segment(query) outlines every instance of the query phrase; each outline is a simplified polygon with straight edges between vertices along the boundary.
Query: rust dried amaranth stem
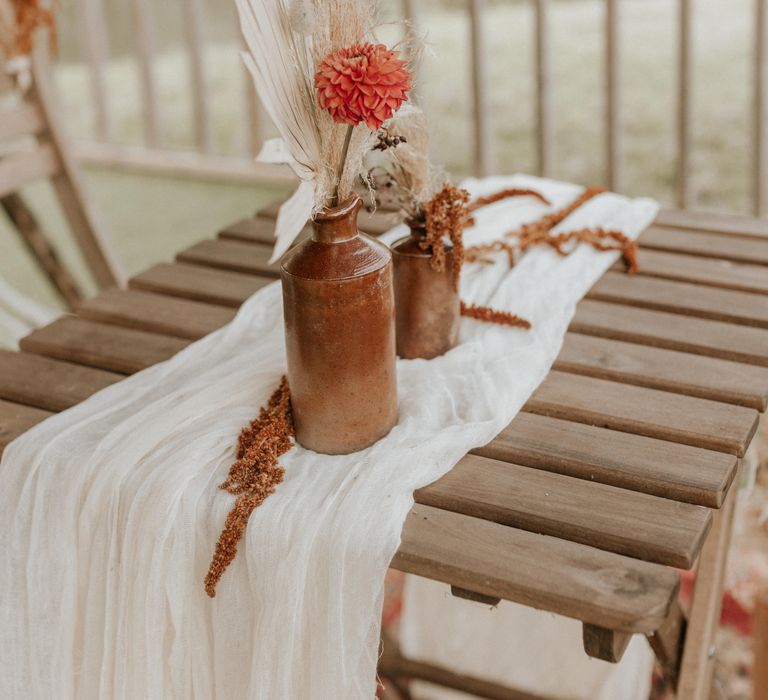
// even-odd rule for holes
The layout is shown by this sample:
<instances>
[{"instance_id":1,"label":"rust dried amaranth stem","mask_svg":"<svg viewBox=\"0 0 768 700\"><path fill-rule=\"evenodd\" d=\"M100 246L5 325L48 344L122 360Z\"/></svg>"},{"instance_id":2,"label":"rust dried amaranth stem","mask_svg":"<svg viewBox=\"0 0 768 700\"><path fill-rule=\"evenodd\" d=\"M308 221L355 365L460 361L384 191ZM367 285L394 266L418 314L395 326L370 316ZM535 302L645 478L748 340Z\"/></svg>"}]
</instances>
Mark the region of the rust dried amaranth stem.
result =
<instances>
[{"instance_id":1,"label":"rust dried amaranth stem","mask_svg":"<svg viewBox=\"0 0 768 700\"><path fill-rule=\"evenodd\" d=\"M293 445L294 429L289 388L287 379L284 375L277 390L272 394L267 405L260 410L259 417L242 430L238 438L236 461L231 465L227 478L219 487L238 498L226 519L204 582L206 593L211 597L215 597L215 589L225 570L236 556L238 543L242 538L251 514L266 498L275 492L277 485L283 481L284 470L278 463L278 458L287 452Z\"/></svg>"},{"instance_id":2,"label":"rust dried amaranth stem","mask_svg":"<svg viewBox=\"0 0 768 700\"><path fill-rule=\"evenodd\" d=\"M488 254L504 251L509 255L511 265L515 264L517 255L523 253L536 245L548 245L560 255L564 256L570 253L576 244L583 242L600 251L621 251L629 273L637 272L637 243L621 232L597 227L587 227L552 235L551 230L587 201L607 190L599 187L589 187L570 204L531 223L522 226L505 234L503 239L468 248L466 254L466 262L486 262Z\"/></svg>"}]
</instances>

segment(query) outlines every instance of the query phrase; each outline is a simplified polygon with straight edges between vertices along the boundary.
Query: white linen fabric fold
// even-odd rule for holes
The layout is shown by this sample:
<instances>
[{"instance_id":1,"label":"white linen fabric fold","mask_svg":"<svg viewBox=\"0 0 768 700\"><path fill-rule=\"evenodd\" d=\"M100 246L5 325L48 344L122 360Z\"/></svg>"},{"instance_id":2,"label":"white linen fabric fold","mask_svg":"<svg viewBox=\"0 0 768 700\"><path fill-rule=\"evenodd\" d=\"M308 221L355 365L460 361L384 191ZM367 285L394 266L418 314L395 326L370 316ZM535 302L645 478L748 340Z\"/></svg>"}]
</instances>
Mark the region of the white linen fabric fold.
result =
<instances>
[{"instance_id":1,"label":"white linen fabric fold","mask_svg":"<svg viewBox=\"0 0 768 700\"><path fill-rule=\"evenodd\" d=\"M104 390L79 405L41 423L7 447L0 465L0 552L3 558L0 610L0 698L92 698L328 700L374 697L384 574L397 548L414 491L445 474L469 449L487 443L508 424L546 374L558 352L576 303L618 256L583 245L565 259L547 249L532 250L510 271L504 255L493 265L466 266L461 297L518 313L534 324L530 332L463 319L460 345L439 359L398 361L399 422L389 435L365 451L345 456L322 456L296 446L281 459L287 475L275 494L253 513L237 557L220 582L215 600L204 595L203 579L233 497L218 489L232 463L237 432L258 413L285 370L280 284L266 286L246 302L233 322L164 362ZM532 198L509 199L477 211L475 227L466 231L467 245L490 239L572 201L582 191L578 186L523 176L471 180L463 184L476 196L513 186L537 188L553 202L550 208ZM656 203L604 193L573 213L559 229L602 225L636 236L656 216Z\"/></svg>"}]
</instances>

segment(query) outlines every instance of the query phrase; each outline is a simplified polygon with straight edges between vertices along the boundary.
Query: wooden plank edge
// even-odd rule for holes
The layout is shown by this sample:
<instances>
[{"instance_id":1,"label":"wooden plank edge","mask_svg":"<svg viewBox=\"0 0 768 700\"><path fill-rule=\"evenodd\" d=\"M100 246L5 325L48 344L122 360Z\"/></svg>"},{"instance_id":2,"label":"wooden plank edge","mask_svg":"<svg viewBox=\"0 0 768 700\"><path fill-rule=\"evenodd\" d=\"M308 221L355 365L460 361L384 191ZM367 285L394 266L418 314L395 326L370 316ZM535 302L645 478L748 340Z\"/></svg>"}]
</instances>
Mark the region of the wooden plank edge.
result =
<instances>
[{"instance_id":1,"label":"wooden plank edge","mask_svg":"<svg viewBox=\"0 0 768 700\"><path fill-rule=\"evenodd\" d=\"M552 537L528 532L416 504L407 516L400 547L390 564L392 568L438 581L486 596L519 603L533 608L574 618L582 622L609 627L617 631L648 634L659 628L666 620L679 589L679 577L673 569ZM451 521L451 532L440 533L443 548L456 548L456 552L466 552L466 542L455 542L454 532L461 532L464 538L470 529L508 539L507 546L494 555L493 564L497 569L503 566L498 556L504 557L508 552L539 551L550 546L569 552L563 559L564 566L593 557L599 558L600 564L579 575L579 585L594 589L593 598L600 597L598 591L606 587L618 587L622 592L621 601L612 606L575 597L565 581L557 580L557 590L543 590L536 584L535 588L510 582L506 577L515 573L512 569L504 570L504 579L489 571L480 574L475 570L479 554L474 551L466 557L472 562L462 563L459 556L444 556L444 552L425 551L414 543L414 538L426 541L419 532L435 516L439 522ZM638 615L628 609L625 603L632 600L632 607L637 607L637 597L648 593L648 585L653 588L653 601Z\"/></svg>"}]
</instances>

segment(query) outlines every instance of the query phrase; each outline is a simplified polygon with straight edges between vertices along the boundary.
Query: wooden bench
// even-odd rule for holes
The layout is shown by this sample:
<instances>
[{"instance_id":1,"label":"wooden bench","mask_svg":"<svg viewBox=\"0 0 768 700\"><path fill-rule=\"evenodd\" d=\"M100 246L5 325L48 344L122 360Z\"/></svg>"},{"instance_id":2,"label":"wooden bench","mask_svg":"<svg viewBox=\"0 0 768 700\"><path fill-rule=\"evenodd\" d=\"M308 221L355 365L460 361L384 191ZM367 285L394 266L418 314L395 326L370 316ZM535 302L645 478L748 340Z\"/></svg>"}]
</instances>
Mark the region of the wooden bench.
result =
<instances>
[{"instance_id":1,"label":"wooden bench","mask_svg":"<svg viewBox=\"0 0 768 700\"><path fill-rule=\"evenodd\" d=\"M692 216L667 211L640 237L640 274L631 277L616 269L607 273L579 305L556 365L516 418L493 442L470 453L444 478L418 492L393 567L449 584L456 595L491 603L503 598L582 621L587 654L618 661L632 633L646 635L680 699L708 698L713 674L711 649L719 616L725 561L734 506L733 480L768 402L768 225L751 219ZM169 358L190 343L230 321L241 303L280 273L269 261L275 210L274 205L179 254L175 263L157 265L131 279L128 290L109 290L82 305L77 312L29 335L21 344L22 353L0 352L0 448L46 416L74 405L124 376ZM531 696L402 657L392 649L382 661L382 672L399 682L418 677L490 698ZM690 611L682 611L677 601L679 568L699 570ZM365 216L360 227L376 234L390 227L391 219L383 212Z\"/></svg>"}]
</instances>

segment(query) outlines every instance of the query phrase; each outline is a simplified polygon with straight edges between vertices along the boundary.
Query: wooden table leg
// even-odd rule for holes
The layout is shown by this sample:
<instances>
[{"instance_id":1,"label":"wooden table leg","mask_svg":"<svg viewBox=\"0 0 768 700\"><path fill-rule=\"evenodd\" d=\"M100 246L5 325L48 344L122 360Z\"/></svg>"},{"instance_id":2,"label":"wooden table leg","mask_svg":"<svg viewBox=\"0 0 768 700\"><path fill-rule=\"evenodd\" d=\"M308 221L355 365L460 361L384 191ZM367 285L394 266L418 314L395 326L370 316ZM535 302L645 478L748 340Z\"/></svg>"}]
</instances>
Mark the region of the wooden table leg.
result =
<instances>
[{"instance_id":1,"label":"wooden table leg","mask_svg":"<svg viewBox=\"0 0 768 700\"><path fill-rule=\"evenodd\" d=\"M419 680L433 685L458 691L474 697L490 700L554 700L547 697L512 688L479 678L460 674L448 669L429 663L415 660L404 657L396 640L389 634L382 632L383 649L378 666L379 675L391 681L394 688L401 693L409 693L408 682L414 680Z\"/></svg>"},{"instance_id":2,"label":"wooden table leg","mask_svg":"<svg viewBox=\"0 0 768 700\"><path fill-rule=\"evenodd\" d=\"M714 666L714 642L720 618L726 565L729 549L738 488L734 486L730 489L722 508L715 512L712 529L702 550L697 571L681 665L678 692L679 700L709 700L712 685Z\"/></svg>"},{"instance_id":3,"label":"wooden table leg","mask_svg":"<svg viewBox=\"0 0 768 700\"><path fill-rule=\"evenodd\" d=\"M752 677L753 681L753 700L768 700L768 591L764 591L762 595L758 597L755 603L753 648L754 652Z\"/></svg>"},{"instance_id":4,"label":"wooden table leg","mask_svg":"<svg viewBox=\"0 0 768 700\"><path fill-rule=\"evenodd\" d=\"M675 602L667 619L661 627L653 634L648 636L649 643L663 672L665 681L674 689L676 689L679 675L684 645L686 637L687 619L678 601Z\"/></svg>"},{"instance_id":5,"label":"wooden table leg","mask_svg":"<svg viewBox=\"0 0 768 700\"><path fill-rule=\"evenodd\" d=\"M632 637L631 633L619 632L594 625L583 623L583 644L585 652L591 657L612 663L619 663Z\"/></svg>"}]
</instances>

